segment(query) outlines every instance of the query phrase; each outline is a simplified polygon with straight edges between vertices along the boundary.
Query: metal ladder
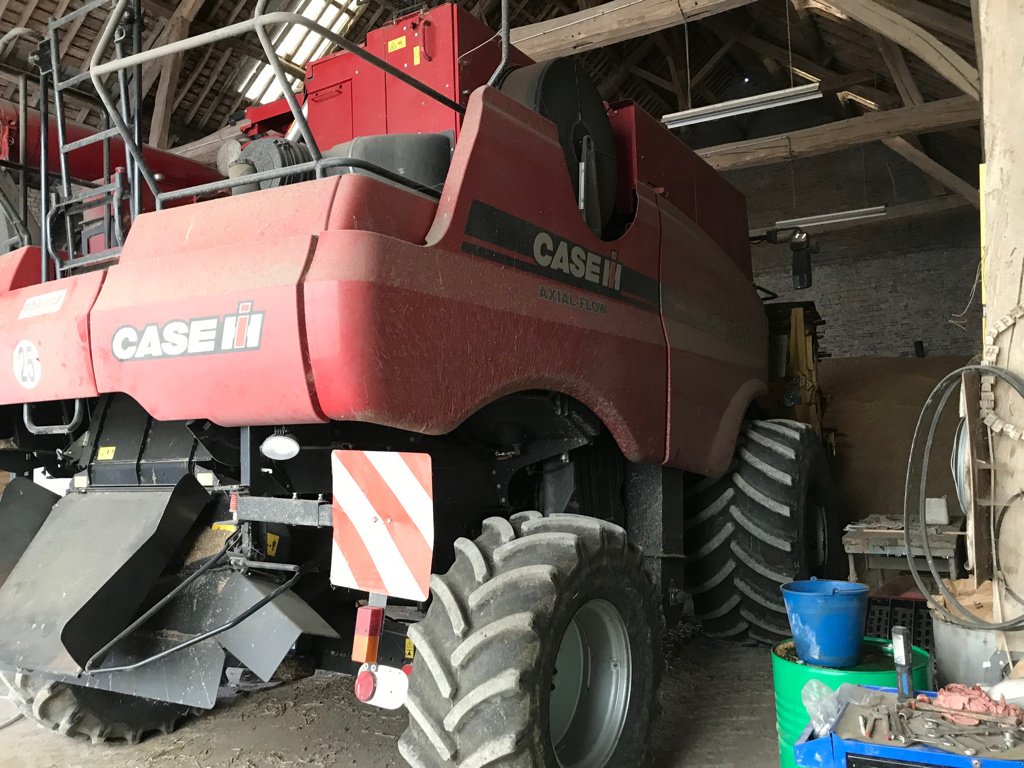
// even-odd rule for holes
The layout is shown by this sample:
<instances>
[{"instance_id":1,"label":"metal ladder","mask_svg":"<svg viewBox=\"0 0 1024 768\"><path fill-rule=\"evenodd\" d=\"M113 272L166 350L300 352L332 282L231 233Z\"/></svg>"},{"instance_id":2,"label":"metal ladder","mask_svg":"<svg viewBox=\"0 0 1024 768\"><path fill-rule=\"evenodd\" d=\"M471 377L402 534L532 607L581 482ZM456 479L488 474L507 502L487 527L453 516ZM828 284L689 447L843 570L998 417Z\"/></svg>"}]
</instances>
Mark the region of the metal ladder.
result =
<instances>
[{"instance_id":1,"label":"metal ladder","mask_svg":"<svg viewBox=\"0 0 1024 768\"><path fill-rule=\"evenodd\" d=\"M61 36L67 26L76 19L99 10L110 10L110 0L92 0L62 17L50 20L46 37L38 48L40 123L40 180L41 268L43 281L110 265L117 261L129 223L142 211L142 192L138 166L130 153L125 152L123 167L111 167L111 140L121 136L118 128L112 127L104 109L104 124L98 132L78 140L69 141L64 97L67 90L91 80L88 72L69 74L61 69L59 58ZM141 136L142 90L141 65L118 71L116 90L120 116L129 127L137 143ZM116 59L142 51L142 21L141 0L133 0L121 19L114 47ZM102 178L85 180L71 177L70 156L98 144L102 145ZM58 144L58 173L50 172L50 105L51 97Z\"/></svg>"}]
</instances>

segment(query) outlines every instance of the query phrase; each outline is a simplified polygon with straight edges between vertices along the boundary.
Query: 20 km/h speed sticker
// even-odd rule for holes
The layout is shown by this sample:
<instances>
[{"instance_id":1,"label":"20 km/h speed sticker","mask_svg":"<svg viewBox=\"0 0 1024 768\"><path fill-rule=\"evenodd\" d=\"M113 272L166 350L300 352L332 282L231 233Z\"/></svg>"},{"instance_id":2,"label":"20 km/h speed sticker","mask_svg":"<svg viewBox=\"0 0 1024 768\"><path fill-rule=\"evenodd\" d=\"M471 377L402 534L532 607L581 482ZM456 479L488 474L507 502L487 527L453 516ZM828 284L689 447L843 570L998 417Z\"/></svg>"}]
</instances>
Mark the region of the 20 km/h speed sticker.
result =
<instances>
[{"instance_id":1,"label":"20 km/h speed sticker","mask_svg":"<svg viewBox=\"0 0 1024 768\"><path fill-rule=\"evenodd\" d=\"M26 389L35 389L39 383L41 378L41 367L38 349L32 341L22 340L15 346L12 362L14 376L20 385Z\"/></svg>"}]
</instances>

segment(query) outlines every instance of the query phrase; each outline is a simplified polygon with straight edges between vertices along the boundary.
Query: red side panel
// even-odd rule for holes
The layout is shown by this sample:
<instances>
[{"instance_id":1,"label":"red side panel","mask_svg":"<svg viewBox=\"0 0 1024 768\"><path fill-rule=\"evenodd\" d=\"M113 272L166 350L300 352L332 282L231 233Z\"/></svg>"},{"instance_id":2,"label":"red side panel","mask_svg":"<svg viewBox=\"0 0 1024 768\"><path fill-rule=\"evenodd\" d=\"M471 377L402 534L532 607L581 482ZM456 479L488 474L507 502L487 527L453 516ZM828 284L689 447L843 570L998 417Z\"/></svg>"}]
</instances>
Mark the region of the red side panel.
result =
<instances>
[{"instance_id":1,"label":"red side panel","mask_svg":"<svg viewBox=\"0 0 1024 768\"><path fill-rule=\"evenodd\" d=\"M617 141L621 181L619 207L628 209L632 189L638 183L646 183L658 190L661 196L699 225L748 279L752 279L752 271L745 200L742 194L649 114L632 104L613 107L610 114Z\"/></svg>"},{"instance_id":2,"label":"red side panel","mask_svg":"<svg viewBox=\"0 0 1024 768\"><path fill-rule=\"evenodd\" d=\"M561 391L584 402L606 423L630 460L659 463L665 458L666 355L657 288L660 235L656 205L650 192L641 194L639 218L620 241L607 244L591 234L576 211L561 148L550 123L490 88L474 92L433 230L425 247L358 230L321 234L306 281L305 296L310 359L319 402L328 418L379 423L432 434L449 432L480 407L509 393L533 389ZM579 271L551 267L563 242L566 252L580 252ZM592 260L594 281L588 280L583 255ZM610 265L611 286L602 283L604 264Z\"/></svg>"},{"instance_id":3,"label":"red side panel","mask_svg":"<svg viewBox=\"0 0 1024 768\"><path fill-rule=\"evenodd\" d=\"M40 282L41 266L41 251L36 245L16 250L0 256L0 292L8 291Z\"/></svg>"},{"instance_id":4,"label":"red side panel","mask_svg":"<svg viewBox=\"0 0 1024 768\"><path fill-rule=\"evenodd\" d=\"M313 422L323 420L310 389L300 311L303 278L317 233L325 226L338 180L330 179L255 194L222 199L140 217L129 236L119 264L109 270L104 290L92 314L92 349L97 381L101 390L129 393L157 419L206 418L225 426Z\"/></svg>"},{"instance_id":5,"label":"red side panel","mask_svg":"<svg viewBox=\"0 0 1024 768\"><path fill-rule=\"evenodd\" d=\"M663 200L660 206L662 227L662 306L670 356L669 443L668 463L706 475L715 475L725 471L733 454L735 439L748 406L755 397L767 391L767 330L763 306L746 278L709 235Z\"/></svg>"},{"instance_id":6,"label":"red side panel","mask_svg":"<svg viewBox=\"0 0 1024 768\"><path fill-rule=\"evenodd\" d=\"M456 91L453 6L447 3L426 14L407 17L368 34L366 44L367 50L415 77L423 83L456 101L463 101ZM459 120L457 113L395 78L386 77L387 117L387 133L405 133L457 131Z\"/></svg>"},{"instance_id":7,"label":"red side panel","mask_svg":"<svg viewBox=\"0 0 1024 768\"><path fill-rule=\"evenodd\" d=\"M0 326L0 403L5 404L47 401L85 397L95 397L98 393L90 358L90 332L88 318L106 274L97 272L0 293L0 317L6 318ZM38 267L38 249L26 249L30 260Z\"/></svg>"},{"instance_id":8,"label":"red side panel","mask_svg":"<svg viewBox=\"0 0 1024 768\"><path fill-rule=\"evenodd\" d=\"M378 233L415 243L423 242L437 212L437 202L423 195L373 177L352 173L340 177L335 201L326 229L355 229Z\"/></svg>"}]
</instances>

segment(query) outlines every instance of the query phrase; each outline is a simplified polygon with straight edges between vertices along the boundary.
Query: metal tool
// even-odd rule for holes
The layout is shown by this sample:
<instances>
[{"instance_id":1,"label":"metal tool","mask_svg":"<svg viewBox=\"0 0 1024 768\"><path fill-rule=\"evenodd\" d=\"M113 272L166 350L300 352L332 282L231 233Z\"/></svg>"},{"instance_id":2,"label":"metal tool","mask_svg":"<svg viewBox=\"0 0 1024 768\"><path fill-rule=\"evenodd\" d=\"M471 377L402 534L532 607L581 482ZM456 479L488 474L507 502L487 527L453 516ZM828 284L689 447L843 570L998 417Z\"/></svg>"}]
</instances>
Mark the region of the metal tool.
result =
<instances>
[{"instance_id":1,"label":"metal tool","mask_svg":"<svg viewBox=\"0 0 1024 768\"><path fill-rule=\"evenodd\" d=\"M914 699L915 693L912 677L912 667L913 651L910 632L908 628L901 626L895 626L892 630L893 654L896 667L897 679L897 700L902 702Z\"/></svg>"}]
</instances>

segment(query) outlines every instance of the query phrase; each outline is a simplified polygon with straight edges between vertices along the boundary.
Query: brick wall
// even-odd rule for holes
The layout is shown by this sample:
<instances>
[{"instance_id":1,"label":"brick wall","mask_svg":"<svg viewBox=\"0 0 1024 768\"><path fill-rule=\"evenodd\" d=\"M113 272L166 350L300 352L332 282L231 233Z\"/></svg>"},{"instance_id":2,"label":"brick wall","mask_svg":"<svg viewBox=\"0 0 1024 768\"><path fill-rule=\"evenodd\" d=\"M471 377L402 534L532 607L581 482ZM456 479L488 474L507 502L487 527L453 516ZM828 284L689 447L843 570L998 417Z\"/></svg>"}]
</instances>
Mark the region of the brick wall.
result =
<instances>
[{"instance_id":1,"label":"brick wall","mask_svg":"<svg viewBox=\"0 0 1024 768\"><path fill-rule=\"evenodd\" d=\"M755 246L753 252L755 281L787 300L814 300L827 324L824 329L824 348L836 357L872 356L897 357L914 355L914 341L924 341L926 355L961 355L968 358L980 351L980 309L977 295L959 327L950 322L951 316L965 309L977 274L979 251L978 214L969 206L953 212L891 223L882 219L847 230L813 236L822 250L814 259L813 288L803 291L792 290L789 246ZM728 173L729 180L746 194L752 227L767 226L784 219L883 204L891 205L925 199L930 195L920 172L879 144L819 157Z\"/></svg>"}]
</instances>

